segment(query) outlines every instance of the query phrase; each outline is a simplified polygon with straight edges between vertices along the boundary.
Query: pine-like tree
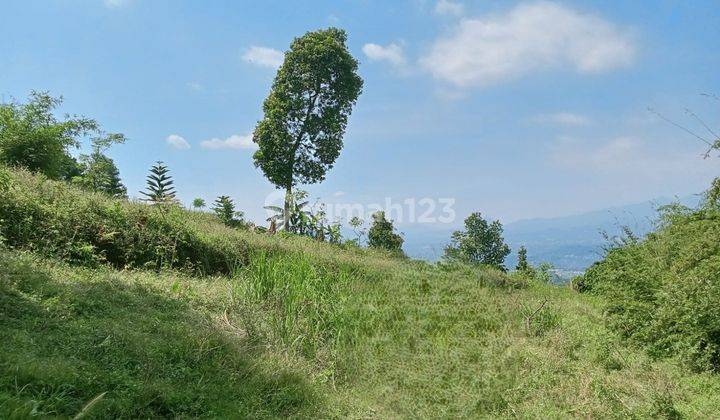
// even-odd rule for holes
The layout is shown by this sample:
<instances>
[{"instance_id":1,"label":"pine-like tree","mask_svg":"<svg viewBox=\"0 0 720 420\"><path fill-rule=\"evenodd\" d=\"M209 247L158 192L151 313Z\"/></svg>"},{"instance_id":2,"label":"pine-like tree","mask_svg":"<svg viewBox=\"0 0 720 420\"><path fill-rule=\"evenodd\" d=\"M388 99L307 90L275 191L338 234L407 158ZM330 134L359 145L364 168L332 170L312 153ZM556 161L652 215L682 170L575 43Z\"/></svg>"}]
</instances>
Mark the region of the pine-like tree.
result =
<instances>
[{"instance_id":1,"label":"pine-like tree","mask_svg":"<svg viewBox=\"0 0 720 420\"><path fill-rule=\"evenodd\" d=\"M532 270L528 262L527 257L527 249L523 246L521 246L518 251L518 262L516 268L517 271L524 272L528 272Z\"/></svg>"},{"instance_id":2,"label":"pine-like tree","mask_svg":"<svg viewBox=\"0 0 720 420\"><path fill-rule=\"evenodd\" d=\"M169 169L165 166L163 162L159 161L150 169L150 173L147 177L147 192L140 192L148 198L143 199L155 205L160 204L170 203L174 202L176 193L174 187L172 186L173 182L172 178L169 174Z\"/></svg>"},{"instance_id":3,"label":"pine-like tree","mask_svg":"<svg viewBox=\"0 0 720 420\"><path fill-rule=\"evenodd\" d=\"M237 227L243 223L243 213L235 210L235 205L232 199L228 196L220 196L215 201L212 209L221 222L228 226Z\"/></svg>"}]
</instances>

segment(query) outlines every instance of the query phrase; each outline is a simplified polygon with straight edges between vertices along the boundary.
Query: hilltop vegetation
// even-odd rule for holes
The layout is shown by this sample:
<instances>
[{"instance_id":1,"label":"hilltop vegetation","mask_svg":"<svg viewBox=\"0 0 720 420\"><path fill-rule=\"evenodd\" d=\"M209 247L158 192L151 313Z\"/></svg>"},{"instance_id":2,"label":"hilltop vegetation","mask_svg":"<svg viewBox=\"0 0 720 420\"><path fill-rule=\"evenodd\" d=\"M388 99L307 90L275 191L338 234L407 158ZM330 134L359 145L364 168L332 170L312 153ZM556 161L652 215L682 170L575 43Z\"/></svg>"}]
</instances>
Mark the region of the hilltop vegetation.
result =
<instances>
[{"instance_id":1,"label":"hilltop vegetation","mask_svg":"<svg viewBox=\"0 0 720 420\"><path fill-rule=\"evenodd\" d=\"M322 243L307 238L270 236L229 228L210 216L176 208L160 208L113 199L20 171L5 171L0 212L6 249L0 252L0 320L4 349L0 361L0 411L4 417L24 417L30 414L72 416L84 409L89 416L157 417L194 416L294 417L501 416L548 417L705 416L720 409L720 380L711 374L689 374L671 359L655 362L643 352L626 347L619 336L604 326L601 301L521 276L464 265L430 265L375 251Z\"/></svg>"},{"instance_id":2,"label":"hilltop vegetation","mask_svg":"<svg viewBox=\"0 0 720 420\"><path fill-rule=\"evenodd\" d=\"M664 207L659 229L641 241L631 237L625 245L610 250L604 260L590 268L585 276L575 283L579 290L601 295L608 301L607 310L612 326L633 342L647 348L652 355L658 357L679 356L695 370L719 371L720 367L720 274L720 208L715 200L708 199L703 206L695 210L678 205Z\"/></svg>"}]
</instances>

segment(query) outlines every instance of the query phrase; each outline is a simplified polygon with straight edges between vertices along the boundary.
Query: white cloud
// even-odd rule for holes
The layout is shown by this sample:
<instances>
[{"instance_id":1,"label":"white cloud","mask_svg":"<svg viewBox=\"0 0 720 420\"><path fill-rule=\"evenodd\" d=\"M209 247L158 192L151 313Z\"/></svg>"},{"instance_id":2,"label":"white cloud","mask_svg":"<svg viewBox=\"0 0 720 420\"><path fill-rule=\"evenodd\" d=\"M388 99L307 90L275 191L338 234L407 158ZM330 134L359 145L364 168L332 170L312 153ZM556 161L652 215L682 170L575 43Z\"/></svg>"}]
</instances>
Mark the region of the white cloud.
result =
<instances>
[{"instance_id":1,"label":"white cloud","mask_svg":"<svg viewBox=\"0 0 720 420\"><path fill-rule=\"evenodd\" d=\"M598 73L630 65L634 60L636 49L627 29L621 28L594 15L580 12L552 2L542 1L531 3L520 4L505 14L491 15L470 19L462 19L450 35L437 39L428 54L421 58L420 64L436 78L463 87L491 85L540 70L571 68L580 73Z\"/></svg>"},{"instance_id":2,"label":"white cloud","mask_svg":"<svg viewBox=\"0 0 720 420\"><path fill-rule=\"evenodd\" d=\"M166 139L166 143L174 148L182 150L190 149L191 147L189 143L181 136L176 134L170 134Z\"/></svg>"},{"instance_id":3,"label":"white cloud","mask_svg":"<svg viewBox=\"0 0 720 420\"><path fill-rule=\"evenodd\" d=\"M384 46L372 43L367 43L362 48L363 53L372 61L387 61L396 66L400 66L404 65L406 61L404 55L402 47L399 45L394 43Z\"/></svg>"},{"instance_id":4,"label":"white cloud","mask_svg":"<svg viewBox=\"0 0 720 420\"><path fill-rule=\"evenodd\" d=\"M449 0L439 0L435 6L435 13L442 15L446 15L459 16L463 15L464 11L464 4L454 2Z\"/></svg>"},{"instance_id":5,"label":"white cloud","mask_svg":"<svg viewBox=\"0 0 720 420\"><path fill-rule=\"evenodd\" d=\"M263 67L267 67L275 69L282 65L284 58L284 54L280 51L271 48L255 46L252 46L246 50L242 57L246 62Z\"/></svg>"},{"instance_id":6,"label":"white cloud","mask_svg":"<svg viewBox=\"0 0 720 420\"><path fill-rule=\"evenodd\" d=\"M225 139L214 138L202 141L199 145L206 149L214 150L225 149L254 149L258 147L252 140L252 135L250 134L244 136L238 135L232 135Z\"/></svg>"},{"instance_id":7,"label":"white cloud","mask_svg":"<svg viewBox=\"0 0 720 420\"><path fill-rule=\"evenodd\" d=\"M544 124L552 124L564 126L581 126L588 125L592 122L591 119L585 116L568 112L557 112L559 113L548 114L544 114L536 116L531 120L534 122Z\"/></svg>"},{"instance_id":8,"label":"white cloud","mask_svg":"<svg viewBox=\"0 0 720 420\"><path fill-rule=\"evenodd\" d=\"M337 191L332 195L335 197L341 197L346 195L347 194L343 191Z\"/></svg>"}]
</instances>

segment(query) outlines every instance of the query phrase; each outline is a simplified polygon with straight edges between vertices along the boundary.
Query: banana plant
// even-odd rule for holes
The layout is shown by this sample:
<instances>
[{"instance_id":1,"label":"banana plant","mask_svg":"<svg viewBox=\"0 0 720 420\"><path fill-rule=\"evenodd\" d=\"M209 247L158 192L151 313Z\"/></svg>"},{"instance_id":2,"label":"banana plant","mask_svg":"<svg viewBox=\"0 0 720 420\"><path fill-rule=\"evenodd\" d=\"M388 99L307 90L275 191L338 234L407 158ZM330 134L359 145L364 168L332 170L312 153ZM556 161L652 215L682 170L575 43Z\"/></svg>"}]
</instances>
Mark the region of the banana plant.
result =
<instances>
[{"instance_id":1,"label":"banana plant","mask_svg":"<svg viewBox=\"0 0 720 420\"><path fill-rule=\"evenodd\" d=\"M329 242L335 244L340 244L342 237L340 229L341 229L341 225L338 223L332 224L325 227L325 233L327 236Z\"/></svg>"},{"instance_id":2,"label":"banana plant","mask_svg":"<svg viewBox=\"0 0 720 420\"><path fill-rule=\"evenodd\" d=\"M290 213L289 218L290 224L289 231L295 233L302 234L306 234L308 221L311 214L304 208L308 205L309 201L302 201L307 195L306 191L299 190L293 194L292 200L290 204ZM281 222L284 220L284 208L277 206L268 205L270 206L264 206L265 209L276 213L265 220L269 222L274 221L281 227L278 229L283 229Z\"/></svg>"}]
</instances>

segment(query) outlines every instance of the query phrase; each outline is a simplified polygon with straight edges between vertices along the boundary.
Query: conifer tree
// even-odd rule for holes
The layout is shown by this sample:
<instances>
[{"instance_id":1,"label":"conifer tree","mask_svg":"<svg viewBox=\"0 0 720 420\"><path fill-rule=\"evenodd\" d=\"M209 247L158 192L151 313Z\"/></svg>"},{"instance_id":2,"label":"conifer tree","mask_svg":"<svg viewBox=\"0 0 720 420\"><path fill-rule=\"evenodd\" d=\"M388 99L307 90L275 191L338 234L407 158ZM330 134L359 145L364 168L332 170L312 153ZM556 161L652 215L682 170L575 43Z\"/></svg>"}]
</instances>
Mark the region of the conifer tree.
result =
<instances>
[{"instance_id":1,"label":"conifer tree","mask_svg":"<svg viewBox=\"0 0 720 420\"><path fill-rule=\"evenodd\" d=\"M531 268L527 260L527 249L523 246L521 246L518 251L518 262L516 268L517 271L524 272L528 272L532 269Z\"/></svg>"},{"instance_id":2,"label":"conifer tree","mask_svg":"<svg viewBox=\"0 0 720 420\"><path fill-rule=\"evenodd\" d=\"M163 162L159 161L150 169L150 173L147 177L147 192L140 192L148 198L143 199L155 205L174 202L176 193L173 184L172 178L169 174L169 169L165 166Z\"/></svg>"},{"instance_id":3,"label":"conifer tree","mask_svg":"<svg viewBox=\"0 0 720 420\"><path fill-rule=\"evenodd\" d=\"M235 227L241 225L243 221L243 213L235 210L235 205L232 199L228 196L223 195L217 198L214 203L212 210L224 225Z\"/></svg>"},{"instance_id":4,"label":"conifer tree","mask_svg":"<svg viewBox=\"0 0 720 420\"><path fill-rule=\"evenodd\" d=\"M127 191L120 178L119 171L113 160L96 149L91 155L81 155L79 166L82 172L71 180L73 183L89 190L94 191L102 192L116 198L125 198L127 195Z\"/></svg>"}]
</instances>

